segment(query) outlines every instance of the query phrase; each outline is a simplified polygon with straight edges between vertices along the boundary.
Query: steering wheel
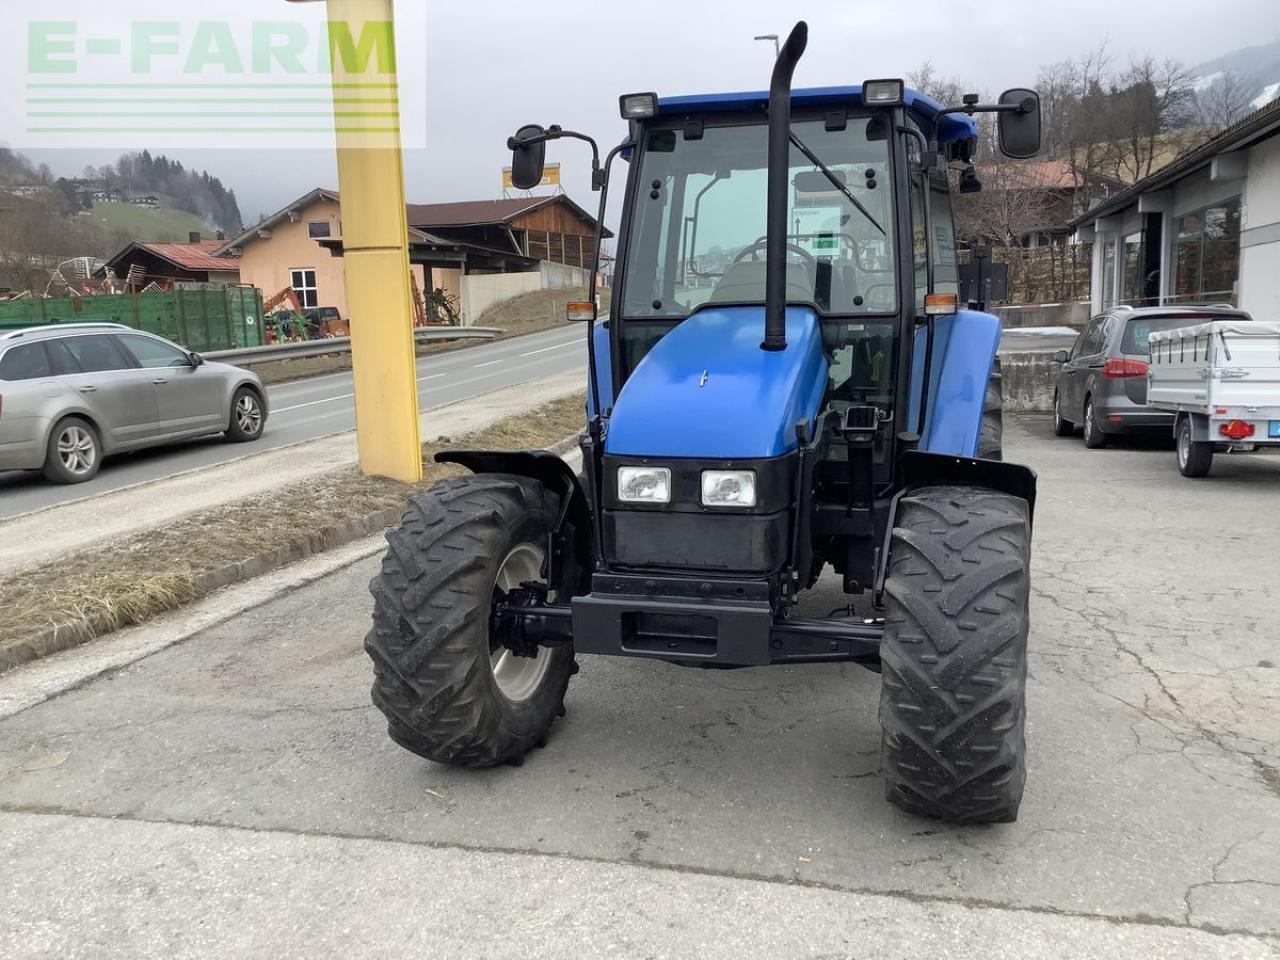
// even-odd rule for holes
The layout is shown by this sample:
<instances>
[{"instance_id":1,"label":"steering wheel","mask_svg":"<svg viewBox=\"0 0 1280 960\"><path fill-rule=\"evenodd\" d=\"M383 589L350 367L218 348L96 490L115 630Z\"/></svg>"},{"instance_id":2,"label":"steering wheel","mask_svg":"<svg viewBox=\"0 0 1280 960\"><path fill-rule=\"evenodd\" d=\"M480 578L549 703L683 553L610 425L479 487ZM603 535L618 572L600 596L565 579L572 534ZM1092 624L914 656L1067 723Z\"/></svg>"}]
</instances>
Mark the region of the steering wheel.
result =
<instances>
[{"instance_id":1,"label":"steering wheel","mask_svg":"<svg viewBox=\"0 0 1280 960\"><path fill-rule=\"evenodd\" d=\"M757 253L767 247L768 240L761 240L741 250L732 262L738 263L750 256L754 260L758 260ZM794 252L811 267L816 267L816 259L805 249L795 244L789 243L784 245L789 252Z\"/></svg>"}]
</instances>

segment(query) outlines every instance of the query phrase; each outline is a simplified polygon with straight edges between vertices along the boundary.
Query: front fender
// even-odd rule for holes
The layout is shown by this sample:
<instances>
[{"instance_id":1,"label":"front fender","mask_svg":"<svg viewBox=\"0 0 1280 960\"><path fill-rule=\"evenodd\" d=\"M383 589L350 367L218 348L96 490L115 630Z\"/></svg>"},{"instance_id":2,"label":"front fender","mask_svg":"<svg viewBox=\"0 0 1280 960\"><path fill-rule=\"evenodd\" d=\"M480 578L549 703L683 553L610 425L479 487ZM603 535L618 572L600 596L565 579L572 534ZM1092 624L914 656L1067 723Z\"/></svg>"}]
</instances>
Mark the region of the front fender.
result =
<instances>
[{"instance_id":1,"label":"front fender","mask_svg":"<svg viewBox=\"0 0 1280 960\"><path fill-rule=\"evenodd\" d=\"M526 477L537 481L559 498L560 511L553 537L551 583L564 582L558 572L569 569L577 586L576 593L590 592L591 559L593 553L591 512L588 499L576 474L560 456L544 450L510 451L446 450L436 453L434 460L439 463L455 463L477 474L506 474Z\"/></svg>"}]
</instances>

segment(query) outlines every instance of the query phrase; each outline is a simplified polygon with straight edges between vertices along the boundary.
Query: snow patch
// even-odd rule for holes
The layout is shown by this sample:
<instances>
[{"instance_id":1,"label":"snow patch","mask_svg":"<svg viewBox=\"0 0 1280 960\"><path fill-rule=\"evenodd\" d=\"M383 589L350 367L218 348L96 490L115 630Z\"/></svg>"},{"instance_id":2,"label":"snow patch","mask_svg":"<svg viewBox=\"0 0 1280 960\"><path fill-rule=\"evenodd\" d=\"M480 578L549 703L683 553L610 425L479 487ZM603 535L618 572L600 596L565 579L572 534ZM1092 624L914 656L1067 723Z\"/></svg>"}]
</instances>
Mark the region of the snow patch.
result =
<instances>
[{"instance_id":1,"label":"snow patch","mask_svg":"<svg viewBox=\"0 0 1280 960\"><path fill-rule=\"evenodd\" d=\"M1193 78L1191 81L1191 86L1195 93L1203 93L1213 86L1224 75L1224 71L1220 70L1204 76Z\"/></svg>"},{"instance_id":2,"label":"snow patch","mask_svg":"<svg viewBox=\"0 0 1280 960\"><path fill-rule=\"evenodd\" d=\"M1252 107L1256 108L1260 108L1276 98L1280 93L1280 82L1270 84L1263 88L1260 94L1250 102Z\"/></svg>"}]
</instances>

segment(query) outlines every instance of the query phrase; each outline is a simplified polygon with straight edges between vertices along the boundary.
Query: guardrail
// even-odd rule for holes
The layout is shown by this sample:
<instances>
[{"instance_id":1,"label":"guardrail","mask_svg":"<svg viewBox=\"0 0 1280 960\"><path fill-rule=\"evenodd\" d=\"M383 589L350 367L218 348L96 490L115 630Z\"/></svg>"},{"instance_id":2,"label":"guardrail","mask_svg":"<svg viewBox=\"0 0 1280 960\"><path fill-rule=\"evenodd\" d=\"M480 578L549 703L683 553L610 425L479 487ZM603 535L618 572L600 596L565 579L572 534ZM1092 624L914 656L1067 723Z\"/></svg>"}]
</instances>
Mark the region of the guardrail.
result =
<instances>
[{"instance_id":1,"label":"guardrail","mask_svg":"<svg viewBox=\"0 0 1280 960\"><path fill-rule=\"evenodd\" d=\"M245 363L291 359L351 352L351 341L349 337L323 339L285 343L253 348L214 351L202 354L209 360L231 363ZM503 331L498 328L469 326L465 327L431 327L415 329L415 341L422 342L461 339L494 339L502 335Z\"/></svg>"}]
</instances>

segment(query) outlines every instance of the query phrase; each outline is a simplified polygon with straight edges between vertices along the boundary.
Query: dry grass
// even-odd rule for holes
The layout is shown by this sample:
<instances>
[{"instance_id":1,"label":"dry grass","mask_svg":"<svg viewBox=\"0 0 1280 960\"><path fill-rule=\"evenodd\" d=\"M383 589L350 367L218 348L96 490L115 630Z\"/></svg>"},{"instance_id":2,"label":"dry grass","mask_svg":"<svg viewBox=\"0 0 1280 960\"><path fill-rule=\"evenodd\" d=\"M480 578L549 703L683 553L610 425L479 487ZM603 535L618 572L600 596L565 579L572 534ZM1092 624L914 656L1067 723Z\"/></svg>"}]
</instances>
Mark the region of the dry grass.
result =
<instances>
[{"instance_id":1,"label":"dry grass","mask_svg":"<svg viewBox=\"0 0 1280 960\"><path fill-rule=\"evenodd\" d=\"M318 552L335 529L379 512L402 510L409 495L445 476L463 472L461 468L433 463L435 452L454 445L496 449L547 448L582 428L584 396L580 394L548 403L521 416L507 418L482 431L424 446L425 479L421 488L382 478L364 477L351 467L317 476L302 489L284 490L268 498L218 507L192 514L168 525L109 542L0 578L0 649L26 641L56 625L76 643L139 622L194 600L200 575L304 542Z\"/></svg>"},{"instance_id":2,"label":"dry grass","mask_svg":"<svg viewBox=\"0 0 1280 960\"><path fill-rule=\"evenodd\" d=\"M535 291L517 296L493 306L484 312L476 325L497 327L503 330L508 336L531 333L564 325L566 321L566 304L572 301L582 301L587 299L587 290L583 288L565 288ZM601 315L607 311L610 301L610 290L601 290Z\"/></svg>"}]
</instances>

